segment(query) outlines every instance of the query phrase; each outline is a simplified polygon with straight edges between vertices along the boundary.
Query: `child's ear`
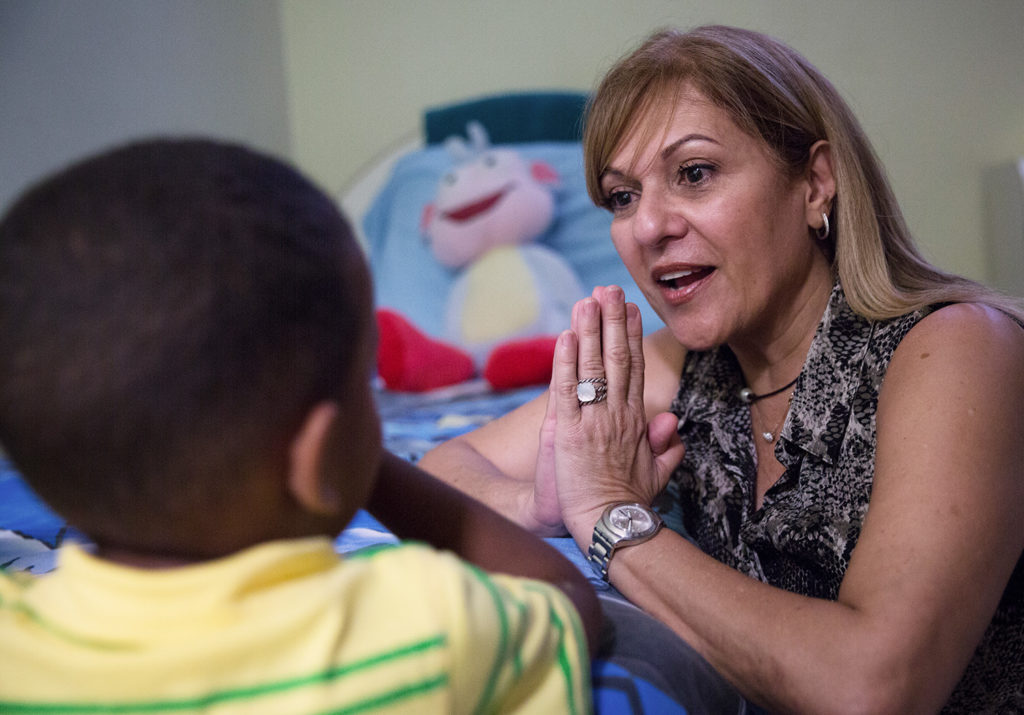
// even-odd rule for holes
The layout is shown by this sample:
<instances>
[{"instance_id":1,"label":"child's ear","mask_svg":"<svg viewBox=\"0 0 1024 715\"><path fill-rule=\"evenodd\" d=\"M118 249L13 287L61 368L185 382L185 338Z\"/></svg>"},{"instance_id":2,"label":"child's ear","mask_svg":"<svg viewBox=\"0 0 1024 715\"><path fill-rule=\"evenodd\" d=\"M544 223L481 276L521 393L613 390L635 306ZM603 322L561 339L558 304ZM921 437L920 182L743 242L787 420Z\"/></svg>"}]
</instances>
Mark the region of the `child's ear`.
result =
<instances>
[{"instance_id":1,"label":"child's ear","mask_svg":"<svg viewBox=\"0 0 1024 715\"><path fill-rule=\"evenodd\" d=\"M326 515L335 515L341 510L342 500L339 489L331 480L331 470L326 468L331 437L340 411L336 402L321 402L312 409L291 444L289 469L287 484L289 491L303 508L312 513Z\"/></svg>"}]
</instances>

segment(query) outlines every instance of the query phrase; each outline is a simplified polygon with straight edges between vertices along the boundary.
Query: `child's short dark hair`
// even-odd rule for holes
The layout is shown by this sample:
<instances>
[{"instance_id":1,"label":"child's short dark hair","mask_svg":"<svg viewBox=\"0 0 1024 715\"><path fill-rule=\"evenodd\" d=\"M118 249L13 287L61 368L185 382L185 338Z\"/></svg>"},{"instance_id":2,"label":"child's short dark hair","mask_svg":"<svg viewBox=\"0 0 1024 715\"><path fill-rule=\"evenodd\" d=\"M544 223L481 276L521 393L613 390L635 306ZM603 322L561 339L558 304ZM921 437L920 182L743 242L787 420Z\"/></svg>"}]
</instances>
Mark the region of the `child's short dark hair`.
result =
<instances>
[{"instance_id":1,"label":"child's short dark hair","mask_svg":"<svg viewBox=\"0 0 1024 715\"><path fill-rule=\"evenodd\" d=\"M131 518L129 529L171 529L195 510L216 510L228 504L252 469L287 468L288 444L312 406L323 399L340 399L361 339L369 339L370 297L365 264L347 223L331 199L284 163L239 146L205 140L152 140L116 149L74 165L32 189L12 207L0 224L0 443L37 492L77 527L102 531Z\"/></svg>"}]
</instances>

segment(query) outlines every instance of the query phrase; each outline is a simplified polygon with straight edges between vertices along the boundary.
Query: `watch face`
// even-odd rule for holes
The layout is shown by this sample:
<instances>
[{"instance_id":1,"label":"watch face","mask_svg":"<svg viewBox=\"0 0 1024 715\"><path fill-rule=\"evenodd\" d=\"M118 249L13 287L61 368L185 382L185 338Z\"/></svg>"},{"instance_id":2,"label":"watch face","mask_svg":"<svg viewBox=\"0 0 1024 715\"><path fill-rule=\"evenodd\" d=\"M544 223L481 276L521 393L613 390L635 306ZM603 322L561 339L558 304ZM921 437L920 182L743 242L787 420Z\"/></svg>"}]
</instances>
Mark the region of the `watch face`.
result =
<instances>
[{"instance_id":1,"label":"watch face","mask_svg":"<svg viewBox=\"0 0 1024 715\"><path fill-rule=\"evenodd\" d=\"M613 528L628 538L645 535L655 529L656 525L650 512L637 505L626 504L617 506L608 514L608 521Z\"/></svg>"}]
</instances>

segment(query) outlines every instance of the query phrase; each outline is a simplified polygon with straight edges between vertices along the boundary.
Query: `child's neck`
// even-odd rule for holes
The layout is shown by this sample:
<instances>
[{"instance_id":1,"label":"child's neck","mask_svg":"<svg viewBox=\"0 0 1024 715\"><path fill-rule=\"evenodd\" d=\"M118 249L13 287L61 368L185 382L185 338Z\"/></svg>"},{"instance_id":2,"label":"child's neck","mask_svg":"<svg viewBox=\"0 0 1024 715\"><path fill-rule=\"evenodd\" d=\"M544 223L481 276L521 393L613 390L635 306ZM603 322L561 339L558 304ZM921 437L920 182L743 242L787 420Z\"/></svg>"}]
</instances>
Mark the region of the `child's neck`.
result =
<instances>
[{"instance_id":1,"label":"child's neck","mask_svg":"<svg viewBox=\"0 0 1024 715\"><path fill-rule=\"evenodd\" d=\"M134 551L115 547L98 547L95 554L98 558L123 566L140 569L155 570L178 568L194 564L205 559L188 557L179 555L161 554Z\"/></svg>"}]
</instances>

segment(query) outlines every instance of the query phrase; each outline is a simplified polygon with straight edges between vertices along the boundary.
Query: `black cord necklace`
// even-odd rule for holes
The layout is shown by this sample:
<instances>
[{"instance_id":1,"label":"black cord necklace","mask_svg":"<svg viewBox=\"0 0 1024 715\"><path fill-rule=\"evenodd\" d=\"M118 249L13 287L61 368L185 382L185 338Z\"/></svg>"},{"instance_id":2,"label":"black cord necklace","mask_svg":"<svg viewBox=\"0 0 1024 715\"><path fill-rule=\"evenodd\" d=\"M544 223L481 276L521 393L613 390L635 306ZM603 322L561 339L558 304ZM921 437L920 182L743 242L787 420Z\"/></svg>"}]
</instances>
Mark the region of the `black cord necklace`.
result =
<instances>
[{"instance_id":1,"label":"black cord necklace","mask_svg":"<svg viewBox=\"0 0 1024 715\"><path fill-rule=\"evenodd\" d=\"M739 390L739 398L746 404L751 404L763 399L776 395L793 386L799 378L799 374L797 377L785 385L773 391L759 395L755 393L747 387L744 387Z\"/></svg>"}]
</instances>

